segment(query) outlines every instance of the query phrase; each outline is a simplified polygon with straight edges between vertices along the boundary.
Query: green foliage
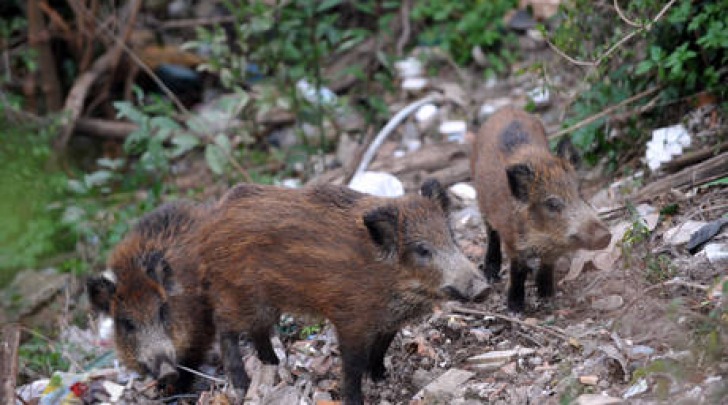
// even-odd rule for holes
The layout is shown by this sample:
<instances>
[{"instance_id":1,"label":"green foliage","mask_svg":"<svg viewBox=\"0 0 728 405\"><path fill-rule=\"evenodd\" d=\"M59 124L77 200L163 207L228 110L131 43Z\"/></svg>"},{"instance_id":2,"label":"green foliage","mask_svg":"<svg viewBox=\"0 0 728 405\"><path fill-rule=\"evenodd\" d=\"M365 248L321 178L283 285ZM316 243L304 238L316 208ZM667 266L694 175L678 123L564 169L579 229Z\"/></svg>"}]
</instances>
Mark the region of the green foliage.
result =
<instances>
[{"instance_id":1,"label":"green foliage","mask_svg":"<svg viewBox=\"0 0 728 405\"><path fill-rule=\"evenodd\" d=\"M422 29L418 38L421 43L437 45L449 52L458 64L466 64L472 61L473 47L480 47L486 56L489 66L486 74L503 73L507 71L508 66L514 59L514 55L507 50L503 45L513 41L514 37L505 30L503 19L506 12L513 9L517 6L517 2L512 0L486 0L452 1L427 0L415 2L411 14L412 19L421 25Z\"/></svg>"},{"instance_id":2,"label":"green foliage","mask_svg":"<svg viewBox=\"0 0 728 405\"><path fill-rule=\"evenodd\" d=\"M625 16L638 26L634 27L625 23L611 7L602 7L587 0L575 0L561 9L562 22L551 37L556 46L576 59L601 62L598 66L591 68L586 79L591 85L590 89L578 95L565 126L569 126L650 87L661 86L661 90L652 102L661 105L671 105L704 90L724 101L728 95L728 71L724 68L728 62L728 27L725 20L725 12L728 8L728 0L678 1L656 22L651 21L666 6L666 2L655 0L642 0L620 3ZM644 142L645 126L655 126L674 122L674 116L669 120L657 111L641 119L629 121L626 126L626 136L608 140L606 121L602 119L573 133L574 144L590 154L590 161L606 154L611 160L613 167L622 151ZM635 29L639 33L627 42L617 46L614 52L606 53Z\"/></svg>"},{"instance_id":3,"label":"green foliage","mask_svg":"<svg viewBox=\"0 0 728 405\"><path fill-rule=\"evenodd\" d=\"M273 5L263 1L230 1L224 3L236 19L232 29L227 32L221 28L198 28L197 39L186 44L186 48L205 50L210 54L207 62L199 68L220 76L223 87L236 91L255 82L257 96L244 108L239 110L242 120L254 124L257 118L276 107L295 113L297 125L309 124L316 127L320 137L315 143L298 131L301 142L305 147L306 164L310 155L332 150L333 146L325 136L325 126L342 113L344 103L337 102L325 88L327 81L337 77L324 77L323 67L332 56L348 50L387 27L399 5L398 1L363 1L359 2L296 0ZM210 167L218 173L222 168L216 164L223 154L234 155L236 150L226 150L227 145L214 142L218 149L208 145L205 155ZM367 80L361 65L355 64L339 73L357 75ZM365 98L371 109L375 109L380 98L376 95ZM287 163L290 169L298 159L298 153L294 152ZM386 64L386 55L379 55L382 62ZM374 80L388 79L378 74Z\"/></svg>"},{"instance_id":4,"label":"green foliage","mask_svg":"<svg viewBox=\"0 0 728 405\"><path fill-rule=\"evenodd\" d=\"M19 360L22 372L21 377L25 376L31 379L37 378L40 376L50 376L54 371L61 370L68 370L69 364L68 360L63 357L63 347L61 343L51 340L37 332L31 331L32 337L26 342L20 345L18 352Z\"/></svg>"},{"instance_id":5,"label":"green foliage","mask_svg":"<svg viewBox=\"0 0 728 405\"><path fill-rule=\"evenodd\" d=\"M0 133L0 188L3 192L3 196L0 200L0 286L6 283L14 276L14 269L37 266L41 260L68 248L70 243L66 234L66 229L58 220L61 213L55 208L65 189L66 177L52 163L49 139L52 131L42 128L20 127L10 128L3 122L0 114L0 127L4 129Z\"/></svg>"}]
</instances>

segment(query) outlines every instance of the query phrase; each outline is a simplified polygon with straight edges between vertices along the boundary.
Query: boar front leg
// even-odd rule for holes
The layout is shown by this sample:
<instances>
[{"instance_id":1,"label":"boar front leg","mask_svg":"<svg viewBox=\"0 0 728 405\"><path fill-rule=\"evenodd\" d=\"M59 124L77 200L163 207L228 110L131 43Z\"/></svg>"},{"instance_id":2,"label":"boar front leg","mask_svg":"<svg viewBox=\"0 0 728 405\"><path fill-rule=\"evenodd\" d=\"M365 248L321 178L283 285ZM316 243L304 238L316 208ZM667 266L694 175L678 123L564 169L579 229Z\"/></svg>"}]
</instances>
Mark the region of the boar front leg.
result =
<instances>
[{"instance_id":1,"label":"boar front leg","mask_svg":"<svg viewBox=\"0 0 728 405\"><path fill-rule=\"evenodd\" d=\"M487 250L484 259L484 275L489 282L497 282L501 279L500 274L502 259L501 244L500 237L497 231L491 226L486 223L486 227L488 234Z\"/></svg>"},{"instance_id":2,"label":"boar front leg","mask_svg":"<svg viewBox=\"0 0 728 405\"><path fill-rule=\"evenodd\" d=\"M553 297L555 292L554 283L553 264L549 263L542 263L536 275L537 292L540 298L549 298Z\"/></svg>"},{"instance_id":3,"label":"boar front leg","mask_svg":"<svg viewBox=\"0 0 728 405\"><path fill-rule=\"evenodd\" d=\"M510 280L508 292L507 306L510 311L518 313L522 313L525 308L525 282L530 269L524 261L517 259L511 260L510 275Z\"/></svg>"},{"instance_id":4,"label":"boar front leg","mask_svg":"<svg viewBox=\"0 0 728 405\"><path fill-rule=\"evenodd\" d=\"M376 335L369 357L369 370L370 376L373 381L380 381L384 379L386 370L384 364L384 358L387 350L396 335L397 331L391 332L381 332Z\"/></svg>"},{"instance_id":5,"label":"boar front leg","mask_svg":"<svg viewBox=\"0 0 728 405\"><path fill-rule=\"evenodd\" d=\"M345 405L363 405L362 386L362 378L369 365L369 355L373 348L373 344L366 339L361 338L366 334L355 333L359 331L351 331L352 333L339 334L340 349L343 362L343 397Z\"/></svg>"},{"instance_id":6,"label":"boar front leg","mask_svg":"<svg viewBox=\"0 0 728 405\"><path fill-rule=\"evenodd\" d=\"M220 331L220 346L224 369L236 392L239 397L238 400L242 403L250 383L249 378L246 373L239 348L239 334L235 332L226 332Z\"/></svg>"}]
</instances>

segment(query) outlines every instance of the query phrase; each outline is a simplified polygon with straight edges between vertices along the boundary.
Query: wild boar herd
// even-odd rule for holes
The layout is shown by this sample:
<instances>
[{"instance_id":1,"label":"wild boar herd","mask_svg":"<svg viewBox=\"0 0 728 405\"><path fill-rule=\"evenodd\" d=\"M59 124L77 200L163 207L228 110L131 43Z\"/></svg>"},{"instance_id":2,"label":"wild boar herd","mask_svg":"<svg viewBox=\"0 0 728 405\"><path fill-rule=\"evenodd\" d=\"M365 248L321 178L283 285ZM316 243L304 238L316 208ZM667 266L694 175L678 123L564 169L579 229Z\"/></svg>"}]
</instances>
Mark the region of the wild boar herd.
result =
<instances>
[{"instance_id":1,"label":"wild boar herd","mask_svg":"<svg viewBox=\"0 0 728 405\"><path fill-rule=\"evenodd\" d=\"M343 186L326 185L296 189L247 184L235 186L216 202L207 205L181 201L165 204L141 218L109 256L105 273L87 279L87 292L94 311L113 317L116 347L120 360L128 367L156 378L160 385L186 390L193 376L176 365L196 368L217 339L225 372L241 401L250 383L239 349L240 336L250 340L263 364L279 364L269 337L282 312L322 315L336 328L343 367L342 397L346 404L363 404L361 385L364 374L377 381L385 377L384 355L400 327L429 313L436 302L448 297L464 300L481 300L492 282L499 281L503 248L511 263L507 307L516 313L525 310L525 278L531 270L535 271L538 295L550 298L554 293L553 265L556 258L576 248L601 249L608 245L611 235L579 193L578 182L572 165L573 149L563 145L558 156L551 155L544 129L538 118L508 107L496 112L479 131L471 157L472 174L488 235L488 246L481 272L457 247L449 223L450 200L446 191L437 180L426 180L418 193L397 198L383 198L360 193Z\"/></svg>"}]
</instances>

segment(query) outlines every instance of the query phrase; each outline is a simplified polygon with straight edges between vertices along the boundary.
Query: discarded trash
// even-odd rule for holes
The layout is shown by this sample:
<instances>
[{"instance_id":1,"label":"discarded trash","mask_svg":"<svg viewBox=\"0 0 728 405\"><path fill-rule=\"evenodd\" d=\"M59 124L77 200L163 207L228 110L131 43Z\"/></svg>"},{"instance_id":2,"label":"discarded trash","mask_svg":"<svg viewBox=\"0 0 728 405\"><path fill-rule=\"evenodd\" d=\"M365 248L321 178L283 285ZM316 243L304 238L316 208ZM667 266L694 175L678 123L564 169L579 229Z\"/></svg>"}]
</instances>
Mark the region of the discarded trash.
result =
<instances>
[{"instance_id":1,"label":"discarded trash","mask_svg":"<svg viewBox=\"0 0 728 405\"><path fill-rule=\"evenodd\" d=\"M416 77L414 78L406 78L402 83L402 89L409 91L415 92L423 90L427 86L428 82L427 78Z\"/></svg>"},{"instance_id":2,"label":"discarded trash","mask_svg":"<svg viewBox=\"0 0 728 405\"><path fill-rule=\"evenodd\" d=\"M550 92L546 86L540 86L535 88L527 93L528 96L538 108L548 106L551 100L550 97Z\"/></svg>"},{"instance_id":3,"label":"discarded trash","mask_svg":"<svg viewBox=\"0 0 728 405\"><path fill-rule=\"evenodd\" d=\"M512 100L509 98L498 98L496 99L488 100L483 104L481 106L478 113L478 119L483 122L486 119L496 111L501 108L513 104Z\"/></svg>"},{"instance_id":4,"label":"discarded trash","mask_svg":"<svg viewBox=\"0 0 728 405\"><path fill-rule=\"evenodd\" d=\"M359 175L355 176L350 183L349 187L357 191L382 197L396 197L404 195L404 188L401 182L394 176L388 173L382 172L365 171Z\"/></svg>"},{"instance_id":5,"label":"discarded trash","mask_svg":"<svg viewBox=\"0 0 728 405\"><path fill-rule=\"evenodd\" d=\"M652 139L646 143L647 147L645 156L647 161L648 166L653 171L658 169L662 164L672 160L673 157L682 154L684 148L690 146L691 142L690 135L682 124L674 126L656 129L652 133Z\"/></svg>"},{"instance_id":6,"label":"discarded trash","mask_svg":"<svg viewBox=\"0 0 728 405\"><path fill-rule=\"evenodd\" d=\"M411 57L404 59L399 61L395 63L395 68L397 69L398 73L401 78L407 78L420 77L423 73L423 68L422 64L418 59Z\"/></svg>"},{"instance_id":7,"label":"discarded trash","mask_svg":"<svg viewBox=\"0 0 728 405\"><path fill-rule=\"evenodd\" d=\"M335 105L338 99L338 98L334 92L325 87L320 87L317 92L317 88L304 79L300 79L296 84L296 87L301 96L309 102L315 104L320 103L325 106Z\"/></svg>"},{"instance_id":8,"label":"discarded trash","mask_svg":"<svg viewBox=\"0 0 728 405\"><path fill-rule=\"evenodd\" d=\"M447 136L449 142L457 142L462 143L464 140L465 134L467 130L467 125L465 121L445 121L440 125L439 130L440 133Z\"/></svg>"},{"instance_id":9,"label":"discarded trash","mask_svg":"<svg viewBox=\"0 0 728 405\"><path fill-rule=\"evenodd\" d=\"M437 114L438 110L437 106L433 104L425 104L416 111L415 116L418 124L421 128L426 127L433 121Z\"/></svg>"},{"instance_id":10,"label":"discarded trash","mask_svg":"<svg viewBox=\"0 0 728 405\"><path fill-rule=\"evenodd\" d=\"M643 393L648 390L648 385L646 379L642 378L635 384L633 385L624 393L623 398L627 399Z\"/></svg>"},{"instance_id":11,"label":"discarded trash","mask_svg":"<svg viewBox=\"0 0 728 405\"><path fill-rule=\"evenodd\" d=\"M728 268L728 244L722 243L711 243L706 245L704 250L707 258L710 263L717 269L724 268Z\"/></svg>"},{"instance_id":12,"label":"discarded trash","mask_svg":"<svg viewBox=\"0 0 728 405\"><path fill-rule=\"evenodd\" d=\"M728 218L724 217L711 222L705 225L693 233L690 237L687 247L688 251L692 254L697 253L704 244L709 241L722 230L723 226L728 225Z\"/></svg>"},{"instance_id":13,"label":"discarded trash","mask_svg":"<svg viewBox=\"0 0 728 405\"><path fill-rule=\"evenodd\" d=\"M457 183L452 186L449 189L454 195L461 199L466 200L475 200L477 195L476 190L470 185L466 183Z\"/></svg>"}]
</instances>

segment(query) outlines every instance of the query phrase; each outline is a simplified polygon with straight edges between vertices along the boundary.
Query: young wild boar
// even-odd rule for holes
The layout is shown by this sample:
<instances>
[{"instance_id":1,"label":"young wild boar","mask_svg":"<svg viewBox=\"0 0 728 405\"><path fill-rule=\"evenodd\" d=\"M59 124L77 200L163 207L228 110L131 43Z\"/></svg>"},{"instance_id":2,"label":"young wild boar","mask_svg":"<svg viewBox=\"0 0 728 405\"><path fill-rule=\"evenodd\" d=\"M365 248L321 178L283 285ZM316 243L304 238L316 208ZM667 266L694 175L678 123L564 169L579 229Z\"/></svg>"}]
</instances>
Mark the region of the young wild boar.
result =
<instances>
[{"instance_id":1,"label":"young wild boar","mask_svg":"<svg viewBox=\"0 0 728 405\"><path fill-rule=\"evenodd\" d=\"M498 281L501 264L501 244L511 262L507 304L510 311L523 312L525 304L524 283L529 270L535 270L537 290L540 297L552 297L554 293L553 266L559 256L575 249L599 250L608 246L612 235L580 195L576 173L565 155L569 151L575 156L575 151L566 144L559 148L561 157L551 154L543 125L537 118L517 109L505 107L495 112L482 127L477 136L471 157L471 167L479 204L488 232L488 245L484 260L485 275L491 281Z\"/></svg>"},{"instance_id":2,"label":"young wild boar","mask_svg":"<svg viewBox=\"0 0 728 405\"><path fill-rule=\"evenodd\" d=\"M212 342L214 334L211 309L202 296L194 293L198 279L195 266L190 266L183 272L177 271L177 266L171 266L167 255L184 237L192 233L208 210L189 202L175 202L166 204L145 215L113 250L107 261L108 270L102 275L89 278L87 282L87 291L92 307L95 311L109 315L114 319L116 349L120 360L128 367L138 372L151 374L163 386L169 386L174 383L178 389L185 389L192 380L192 375L186 372L178 373L176 365L180 364L193 368L199 365Z\"/></svg>"},{"instance_id":3,"label":"young wild boar","mask_svg":"<svg viewBox=\"0 0 728 405\"><path fill-rule=\"evenodd\" d=\"M277 364L278 360L271 346L269 335L281 312L320 314L329 319L336 328L342 357L344 378L343 395L346 404L362 404L361 379L366 371L375 381L385 377L384 355L395 335L404 323L431 311L432 304L446 293L467 299L483 294L487 286L484 279L456 246L447 222L448 197L437 181L431 180L422 185L420 194L391 199L369 196L341 186L326 186L297 190L266 186L241 185L231 190L220 202L215 218L204 224L197 236L204 285L211 297L225 371L239 395L247 390L249 383L238 348L239 334L245 331L257 347L259 357L264 363Z\"/></svg>"}]
</instances>

